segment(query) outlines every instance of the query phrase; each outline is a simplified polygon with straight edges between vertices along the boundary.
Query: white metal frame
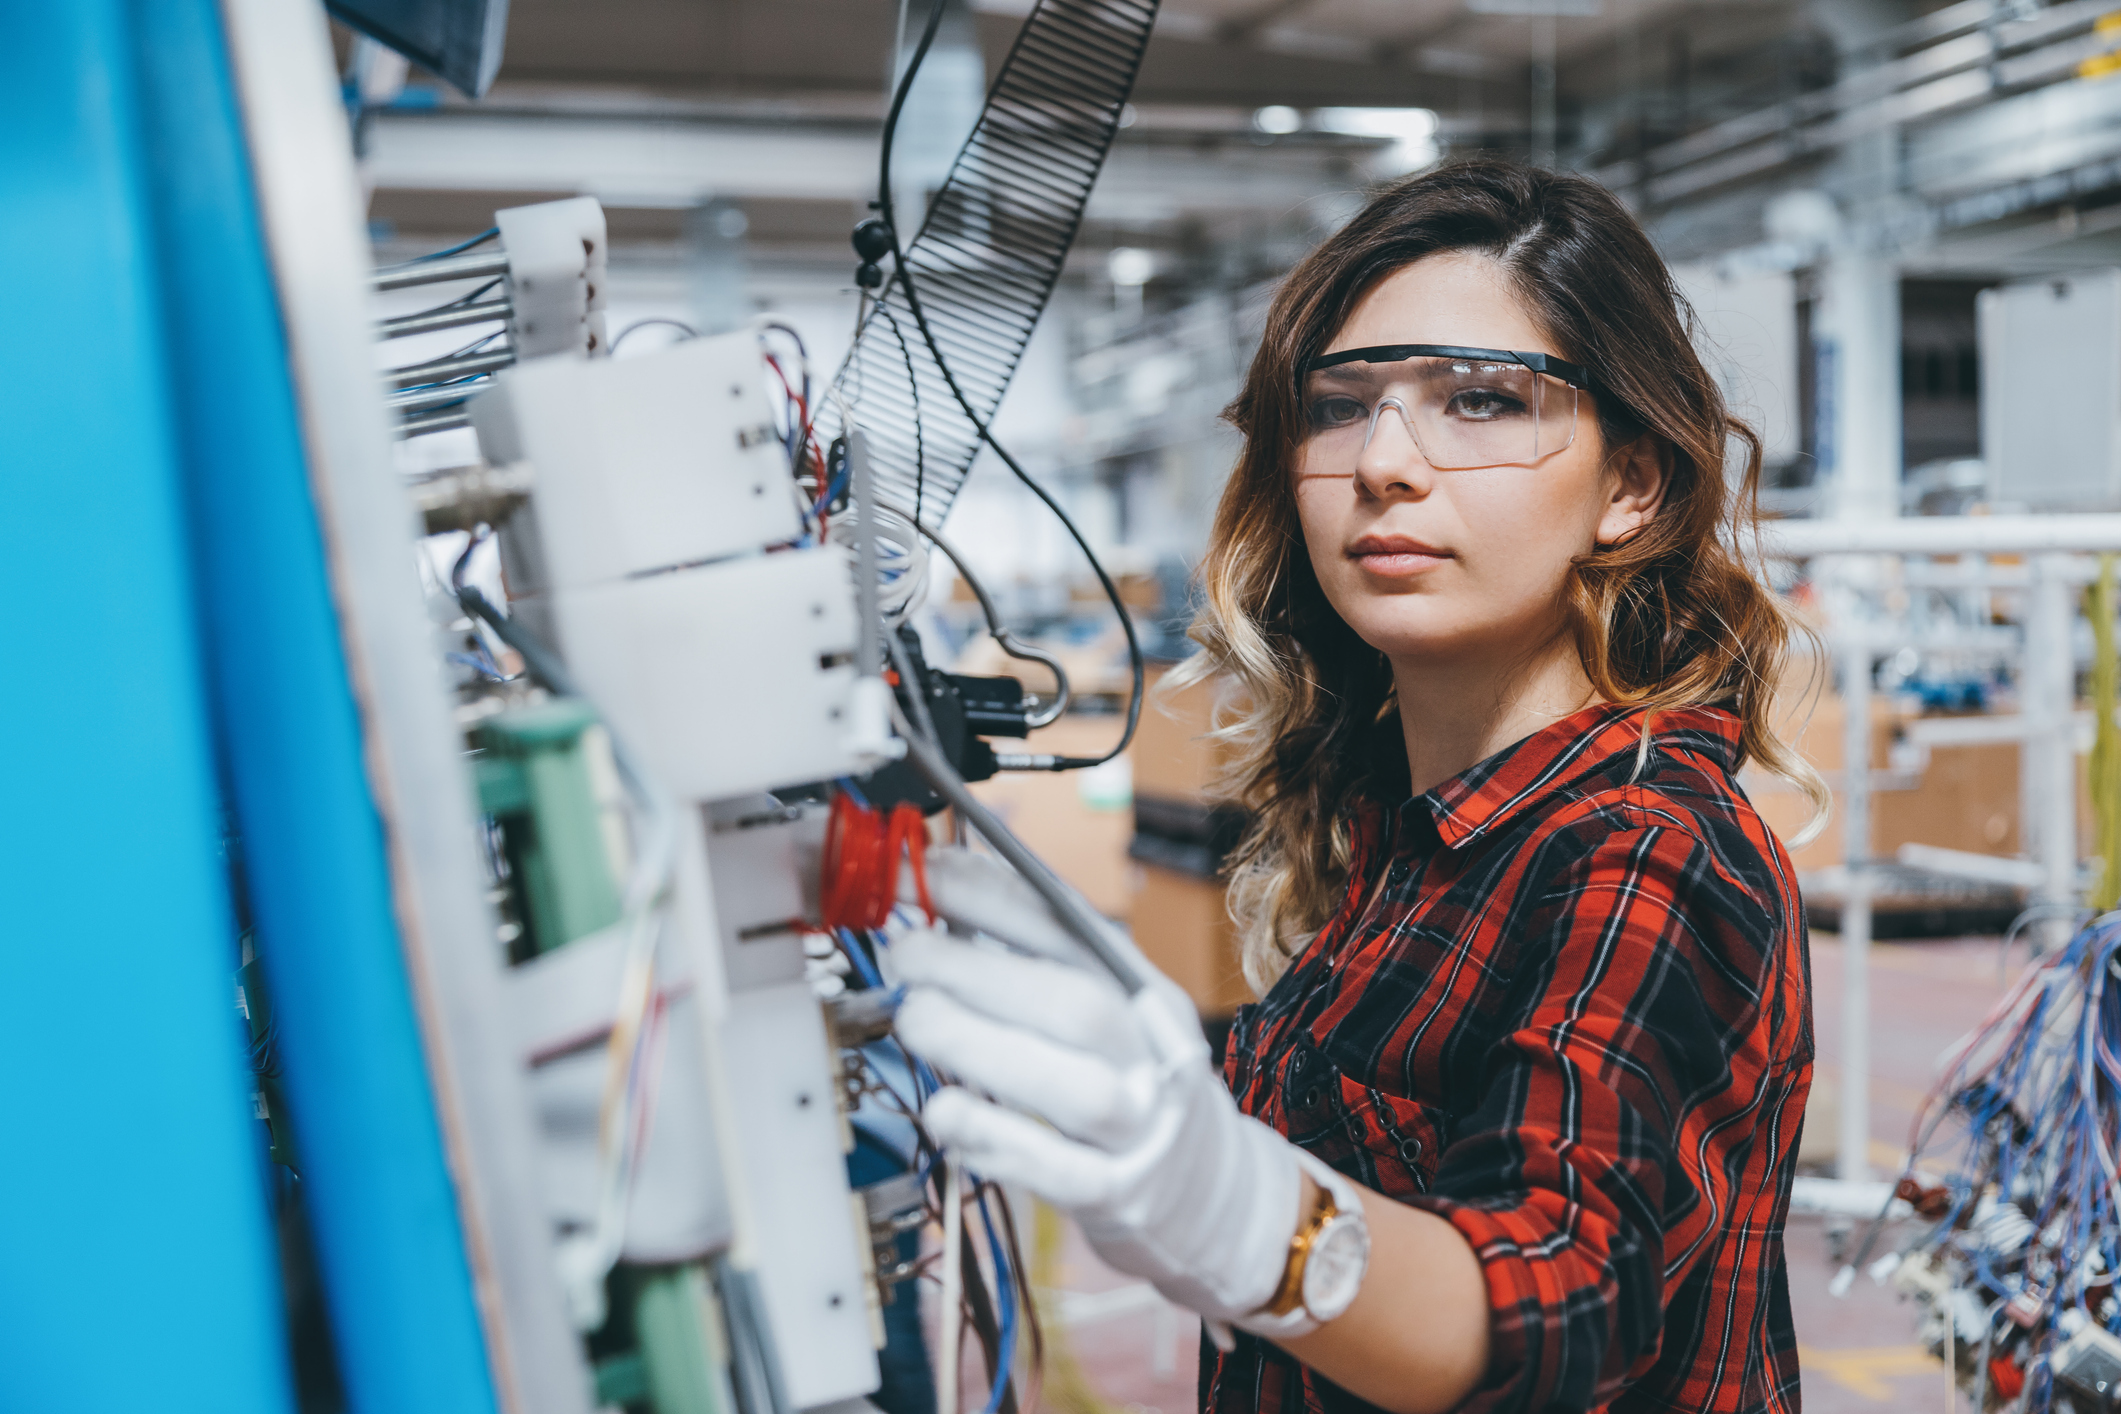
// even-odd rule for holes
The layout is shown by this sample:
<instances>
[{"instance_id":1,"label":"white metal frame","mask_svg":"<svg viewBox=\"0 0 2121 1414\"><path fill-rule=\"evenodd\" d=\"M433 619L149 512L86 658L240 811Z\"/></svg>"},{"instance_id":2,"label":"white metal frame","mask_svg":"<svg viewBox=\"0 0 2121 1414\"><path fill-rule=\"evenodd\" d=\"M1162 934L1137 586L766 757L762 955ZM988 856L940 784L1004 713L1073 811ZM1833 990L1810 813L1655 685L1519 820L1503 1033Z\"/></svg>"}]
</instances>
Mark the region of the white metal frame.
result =
<instances>
[{"instance_id":1,"label":"white metal frame","mask_svg":"<svg viewBox=\"0 0 2121 1414\"><path fill-rule=\"evenodd\" d=\"M2078 729L2074 710L2073 587L2090 577L2074 555L2121 550L2121 513L1779 522L1764 528L1757 548L1767 558L1823 561L1821 578L1832 587L1837 610L1832 649L1842 666L1845 714L1843 824L1846 889L1842 913L1843 978L1842 1063L1837 1142L1837 1168L1842 1179L1868 1178L1870 1042L1869 956L1872 926L1871 778L1856 764L1869 762L1874 637L1852 612L1855 587L1876 558L1915 555L2021 555L2029 557L2028 573L1999 566L2028 589L2020 714L1991 728L1983 739L2022 741L2021 791L2036 858L2029 863L1919 846L1901 852L1905 862L1969 877L2028 886L2031 904L2054 910L2036 934L2049 946L2066 937L2080 888L2074 774Z\"/></svg>"}]
</instances>

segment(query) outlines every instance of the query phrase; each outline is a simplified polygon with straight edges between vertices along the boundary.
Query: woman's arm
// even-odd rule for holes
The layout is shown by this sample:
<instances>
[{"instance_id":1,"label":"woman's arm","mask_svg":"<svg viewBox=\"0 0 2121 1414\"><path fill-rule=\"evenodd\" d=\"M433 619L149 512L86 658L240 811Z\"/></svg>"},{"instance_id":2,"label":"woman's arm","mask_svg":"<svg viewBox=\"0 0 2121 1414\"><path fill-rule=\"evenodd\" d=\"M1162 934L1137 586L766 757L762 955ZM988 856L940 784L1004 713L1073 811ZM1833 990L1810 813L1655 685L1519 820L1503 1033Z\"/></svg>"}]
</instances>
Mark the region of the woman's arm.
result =
<instances>
[{"instance_id":1,"label":"woman's arm","mask_svg":"<svg viewBox=\"0 0 2121 1414\"><path fill-rule=\"evenodd\" d=\"M1281 1342L1286 1350L1344 1389L1394 1414L1441 1414L1460 1405L1479 1385L1488 1361L1489 1306L1482 1266L1469 1244L1447 1220L1364 1189L1363 1212L1372 1243L1368 1271L1353 1304L1340 1317L1303 1336ZM1316 1185L1306 1175L1301 1213L1311 1212L1317 1198Z\"/></svg>"}]
</instances>

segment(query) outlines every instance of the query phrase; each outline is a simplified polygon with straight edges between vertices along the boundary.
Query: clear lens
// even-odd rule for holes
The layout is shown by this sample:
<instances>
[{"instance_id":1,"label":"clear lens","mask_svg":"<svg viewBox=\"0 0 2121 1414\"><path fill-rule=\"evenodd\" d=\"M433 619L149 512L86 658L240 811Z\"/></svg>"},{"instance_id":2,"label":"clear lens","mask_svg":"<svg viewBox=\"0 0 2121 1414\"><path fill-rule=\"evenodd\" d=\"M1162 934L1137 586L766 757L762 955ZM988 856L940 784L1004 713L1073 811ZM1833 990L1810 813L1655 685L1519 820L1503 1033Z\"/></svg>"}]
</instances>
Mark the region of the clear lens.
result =
<instances>
[{"instance_id":1,"label":"clear lens","mask_svg":"<svg viewBox=\"0 0 2121 1414\"><path fill-rule=\"evenodd\" d=\"M1533 464L1573 443L1578 397L1576 388L1516 364L1424 356L1389 364L1351 363L1314 371L1307 376L1304 404L1317 470L1349 473L1385 418L1397 413L1428 464L1440 470Z\"/></svg>"}]
</instances>

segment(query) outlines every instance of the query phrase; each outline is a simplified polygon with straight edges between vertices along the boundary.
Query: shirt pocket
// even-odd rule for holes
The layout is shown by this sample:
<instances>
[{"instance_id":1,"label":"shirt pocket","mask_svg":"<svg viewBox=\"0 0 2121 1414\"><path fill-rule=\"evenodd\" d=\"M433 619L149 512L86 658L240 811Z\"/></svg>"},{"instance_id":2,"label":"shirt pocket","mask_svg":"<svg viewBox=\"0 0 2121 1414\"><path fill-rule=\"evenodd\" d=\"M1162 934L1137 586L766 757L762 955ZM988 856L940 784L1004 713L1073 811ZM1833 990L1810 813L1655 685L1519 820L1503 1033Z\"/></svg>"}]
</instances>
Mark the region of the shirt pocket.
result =
<instances>
[{"instance_id":1,"label":"shirt pocket","mask_svg":"<svg viewBox=\"0 0 2121 1414\"><path fill-rule=\"evenodd\" d=\"M1299 1042L1284 1061L1281 1092L1285 1132L1292 1141L1329 1166L1390 1197L1408 1198L1427 1192L1434 1178L1440 1147L1440 1112L1413 1100L1388 1094L1347 1075L1315 1046Z\"/></svg>"}]
</instances>

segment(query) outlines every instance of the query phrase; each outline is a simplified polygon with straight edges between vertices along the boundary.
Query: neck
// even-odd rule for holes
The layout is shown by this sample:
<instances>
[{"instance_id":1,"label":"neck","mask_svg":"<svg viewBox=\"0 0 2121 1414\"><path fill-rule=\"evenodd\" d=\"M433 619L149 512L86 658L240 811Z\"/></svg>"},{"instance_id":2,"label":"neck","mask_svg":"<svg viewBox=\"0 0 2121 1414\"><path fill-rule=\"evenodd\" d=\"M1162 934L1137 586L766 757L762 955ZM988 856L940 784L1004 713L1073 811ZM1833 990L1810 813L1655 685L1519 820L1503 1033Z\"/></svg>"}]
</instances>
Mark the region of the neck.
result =
<instances>
[{"instance_id":1,"label":"neck","mask_svg":"<svg viewBox=\"0 0 2121 1414\"><path fill-rule=\"evenodd\" d=\"M1531 653L1502 661L1478 659L1442 661L1425 657L1393 658L1392 663L1413 794L1421 794L1559 719L1599 700L1580 663L1571 634L1560 632Z\"/></svg>"}]
</instances>

